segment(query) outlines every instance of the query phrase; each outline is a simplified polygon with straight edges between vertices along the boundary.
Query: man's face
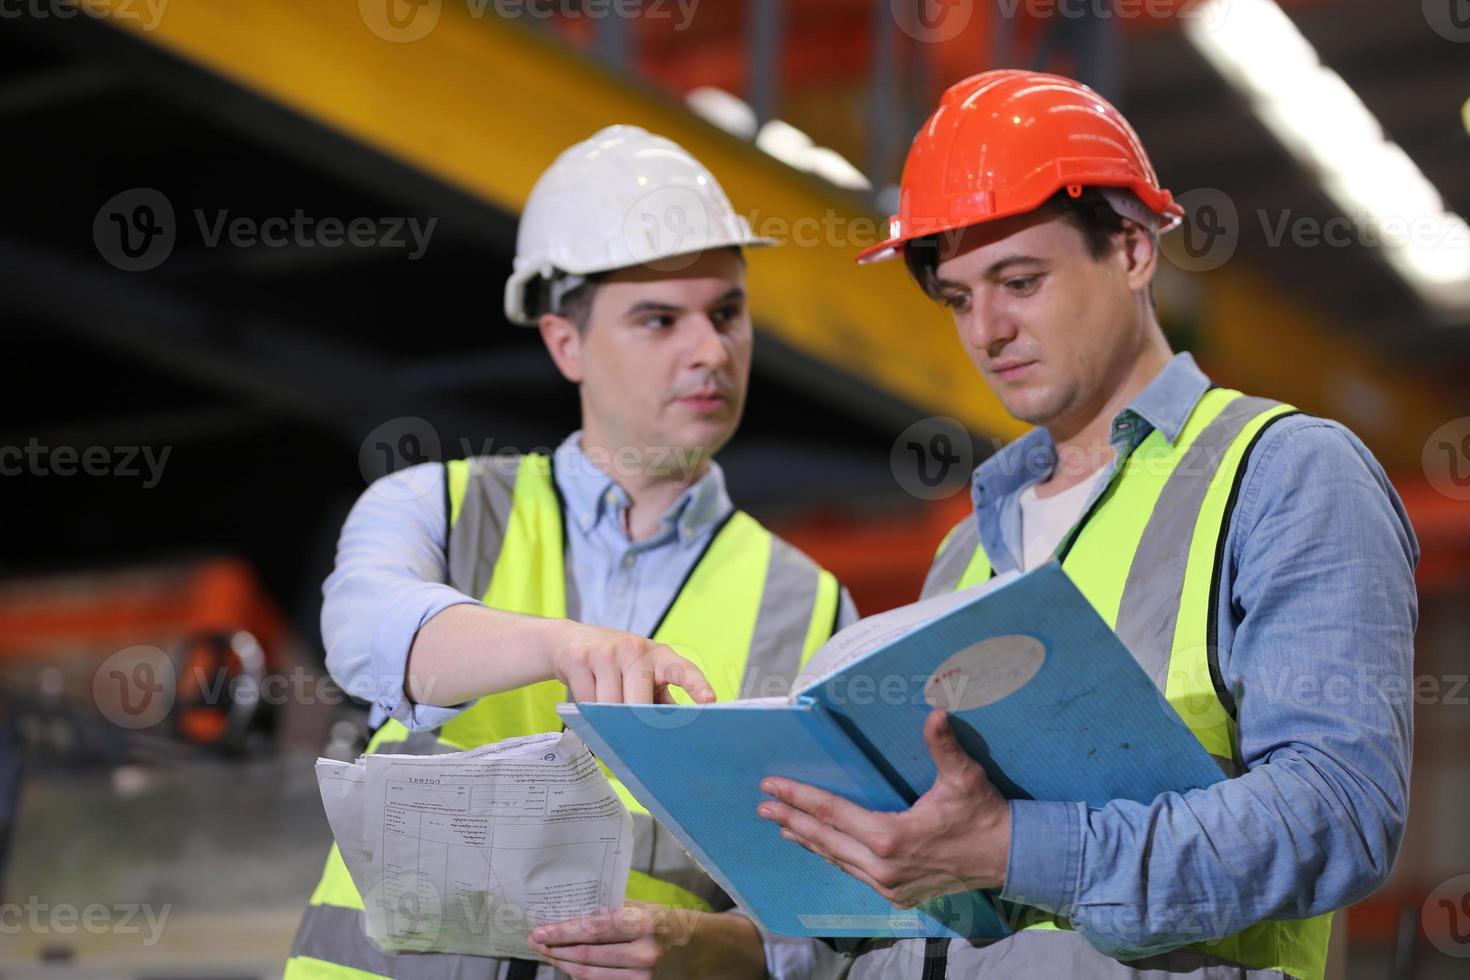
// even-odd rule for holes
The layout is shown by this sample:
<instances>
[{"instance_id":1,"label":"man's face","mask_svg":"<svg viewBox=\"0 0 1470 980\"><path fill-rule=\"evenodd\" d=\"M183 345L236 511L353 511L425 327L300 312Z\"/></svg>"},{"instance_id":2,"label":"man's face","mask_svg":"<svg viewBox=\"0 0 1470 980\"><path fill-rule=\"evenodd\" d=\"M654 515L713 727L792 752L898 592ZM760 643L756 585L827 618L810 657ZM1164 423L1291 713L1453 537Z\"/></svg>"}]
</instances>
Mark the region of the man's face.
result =
<instances>
[{"instance_id":1,"label":"man's face","mask_svg":"<svg viewBox=\"0 0 1470 980\"><path fill-rule=\"evenodd\" d=\"M985 380L1012 416L1035 425L1053 427L1083 424L1103 408L1125 378L1143 342L1146 319L1139 316L1137 289L1145 288L1152 273L1152 252L1146 236L1134 227L1117 237L1104 257L1093 259L1082 232L1064 216L1044 210L974 226L941 238L937 272L941 296L952 311L961 341Z\"/></svg>"},{"instance_id":2,"label":"man's face","mask_svg":"<svg viewBox=\"0 0 1470 980\"><path fill-rule=\"evenodd\" d=\"M674 452L673 463L711 455L727 442L738 426L747 389L754 337L744 294L744 261L732 248L701 253L683 270L668 273L640 267L612 272L597 285L585 328L571 338L571 366L558 362L570 379L581 383L585 435L615 453L632 449L647 466Z\"/></svg>"}]
</instances>

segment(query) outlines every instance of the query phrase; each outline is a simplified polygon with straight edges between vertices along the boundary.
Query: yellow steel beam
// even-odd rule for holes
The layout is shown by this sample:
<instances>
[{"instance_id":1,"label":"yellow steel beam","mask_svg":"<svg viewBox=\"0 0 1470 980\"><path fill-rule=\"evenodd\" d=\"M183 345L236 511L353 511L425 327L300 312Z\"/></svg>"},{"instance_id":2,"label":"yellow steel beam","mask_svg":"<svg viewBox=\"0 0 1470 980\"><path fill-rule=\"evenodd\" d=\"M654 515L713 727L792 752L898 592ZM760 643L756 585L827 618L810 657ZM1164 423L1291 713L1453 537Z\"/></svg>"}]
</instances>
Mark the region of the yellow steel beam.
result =
<instances>
[{"instance_id":1,"label":"yellow steel beam","mask_svg":"<svg viewBox=\"0 0 1470 980\"><path fill-rule=\"evenodd\" d=\"M899 262L857 270L851 260L859 247L876 239L882 224L861 205L697 119L678 104L610 75L599 67L497 16L495 4L476 0L233 0L229 3L173 0L153 23L123 13L137 8L134 0L88 0L87 8L144 38L512 213L518 213L537 175L565 148L611 122L635 123L683 144L715 172L736 205L763 232L788 241L782 248L751 252L752 311L762 328L792 347L930 412L956 417L977 432L1009 438L1023 429L985 389L960 347L947 318L908 283Z\"/></svg>"},{"instance_id":2,"label":"yellow steel beam","mask_svg":"<svg viewBox=\"0 0 1470 980\"><path fill-rule=\"evenodd\" d=\"M986 390L959 346L947 317L909 285L899 262L855 269L851 256L881 231L875 216L855 202L699 120L676 103L605 72L594 63L497 16L489 0L234 0L230 3L172 0L154 22L137 16L137 0L87 0L84 8L114 23L511 213L518 213L537 175L561 150L613 121L637 124L674 139L712 167L738 208L763 232L788 241L782 248L751 252L752 308L764 330L811 356L930 412L956 417L977 432L1008 439L1023 429ZM1444 398L1306 310L1298 308L1237 263L1202 278L1206 297L1200 355L1229 383L1292 401L1307 410L1344 418L1390 464L1415 467L1423 436L1447 417ZM390 10L403 18L397 27L386 19Z\"/></svg>"},{"instance_id":3,"label":"yellow steel beam","mask_svg":"<svg viewBox=\"0 0 1470 980\"><path fill-rule=\"evenodd\" d=\"M1463 414L1438 384L1427 383L1421 374L1393 364L1383 353L1350 336L1318 312L1286 298L1254 271L1233 263L1200 277L1206 292L1200 359L1217 370L1217 381L1293 403L1308 412L1338 419L1355 431L1389 469L1401 473L1422 473L1425 442L1439 426Z\"/></svg>"}]
</instances>

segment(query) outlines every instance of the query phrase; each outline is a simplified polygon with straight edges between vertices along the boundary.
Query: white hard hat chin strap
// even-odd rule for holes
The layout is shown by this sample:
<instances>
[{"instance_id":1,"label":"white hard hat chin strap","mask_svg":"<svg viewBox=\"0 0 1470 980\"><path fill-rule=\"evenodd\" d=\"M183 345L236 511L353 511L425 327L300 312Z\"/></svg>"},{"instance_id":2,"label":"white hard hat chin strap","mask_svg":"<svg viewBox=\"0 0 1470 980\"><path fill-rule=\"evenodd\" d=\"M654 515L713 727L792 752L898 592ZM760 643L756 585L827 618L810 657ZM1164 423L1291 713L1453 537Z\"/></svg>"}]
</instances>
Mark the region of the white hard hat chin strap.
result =
<instances>
[{"instance_id":1,"label":"white hard hat chin strap","mask_svg":"<svg viewBox=\"0 0 1470 980\"><path fill-rule=\"evenodd\" d=\"M548 311L558 315L562 314L563 302L566 296L587 283L588 279L584 276L570 273L554 273L548 284Z\"/></svg>"}]
</instances>

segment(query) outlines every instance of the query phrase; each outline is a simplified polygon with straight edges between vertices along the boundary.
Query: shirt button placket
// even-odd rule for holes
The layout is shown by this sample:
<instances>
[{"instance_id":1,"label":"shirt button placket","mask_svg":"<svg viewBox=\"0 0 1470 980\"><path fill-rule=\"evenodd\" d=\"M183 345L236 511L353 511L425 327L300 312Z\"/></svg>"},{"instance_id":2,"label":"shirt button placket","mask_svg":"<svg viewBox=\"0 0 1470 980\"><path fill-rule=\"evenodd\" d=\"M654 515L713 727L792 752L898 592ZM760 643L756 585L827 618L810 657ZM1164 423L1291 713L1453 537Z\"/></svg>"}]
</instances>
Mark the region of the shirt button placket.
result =
<instances>
[{"instance_id":1,"label":"shirt button placket","mask_svg":"<svg viewBox=\"0 0 1470 980\"><path fill-rule=\"evenodd\" d=\"M613 576L612 604L615 614L615 620L621 629L627 630L631 629L632 611L632 590L631 586L632 572L637 557L631 549L623 553Z\"/></svg>"}]
</instances>

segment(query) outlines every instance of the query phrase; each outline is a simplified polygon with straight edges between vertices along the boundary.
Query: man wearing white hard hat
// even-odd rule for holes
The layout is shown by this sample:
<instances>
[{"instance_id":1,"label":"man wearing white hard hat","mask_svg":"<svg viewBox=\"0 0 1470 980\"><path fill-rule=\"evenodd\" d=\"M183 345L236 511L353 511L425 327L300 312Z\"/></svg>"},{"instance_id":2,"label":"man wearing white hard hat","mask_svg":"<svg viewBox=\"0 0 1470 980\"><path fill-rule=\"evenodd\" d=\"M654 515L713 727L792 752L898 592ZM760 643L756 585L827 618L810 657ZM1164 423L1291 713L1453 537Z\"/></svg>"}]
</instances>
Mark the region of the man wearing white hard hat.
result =
<instances>
[{"instance_id":1,"label":"man wearing white hard hat","mask_svg":"<svg viewBox=\"0 0 1470 980\"><path fill-rule=\"evenodd\" d=\"M857 614L835 577L731 504L715 454L736 431L746 393L753 345L742 248L762 245L707 169L675 143L632 126L612 126L565 151L537 181L523 212L504 308L511 322L538 329L556 366L579 390L583 425L551 453L427 463L406 477L422 494L404 502L404 474L378 481L363 494L343 527L335 570L324 585L323 626L328 668L346 690L388 688L373 707L377 730L368 751L431 754L562 728L554 706L563 700L668 701L671 684L699 701L786 693L806 657ZM634 817L635 849L624 910L536 928L525 960L379 950L362 932L362 901L335 847L296 937L285 975L292 978L605 976L808 977L834 966L836 955L817 941L764 937L617 780L613 783Z\"/></svg>"}]
</instances>

